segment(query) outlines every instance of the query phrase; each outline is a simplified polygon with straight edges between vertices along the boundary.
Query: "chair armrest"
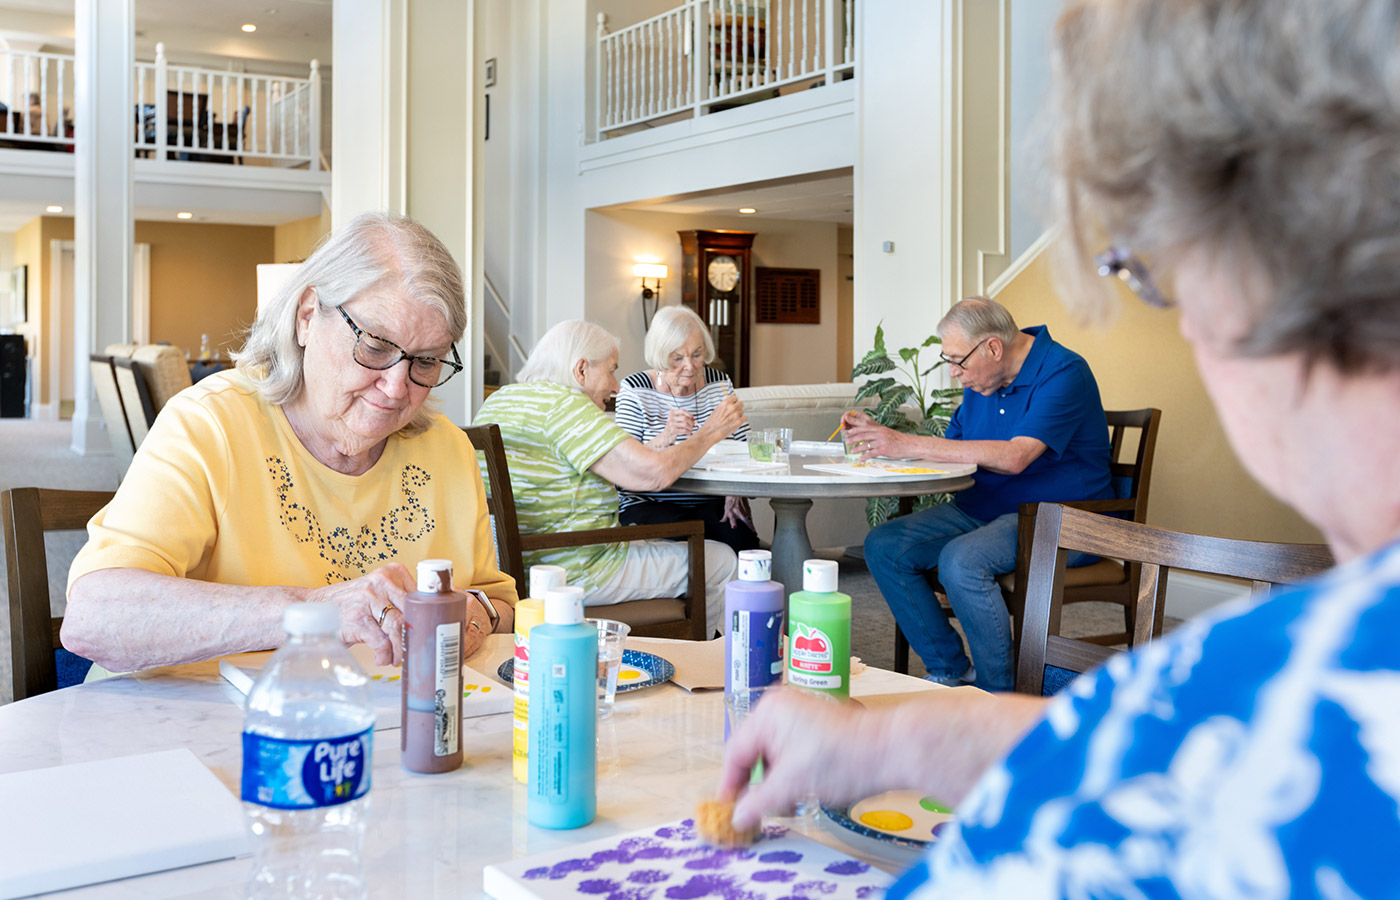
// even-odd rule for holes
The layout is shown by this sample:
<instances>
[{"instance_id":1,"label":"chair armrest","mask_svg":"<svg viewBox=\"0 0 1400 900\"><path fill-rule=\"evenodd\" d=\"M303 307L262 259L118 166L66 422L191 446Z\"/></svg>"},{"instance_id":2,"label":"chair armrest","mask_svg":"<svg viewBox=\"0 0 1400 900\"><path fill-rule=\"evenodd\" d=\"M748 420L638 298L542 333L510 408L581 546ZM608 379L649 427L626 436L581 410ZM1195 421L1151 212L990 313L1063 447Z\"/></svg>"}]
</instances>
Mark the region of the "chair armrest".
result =
<instances>
[{"instance_id":1,"label":"chair armrest","mask_svg":"<svg viewBox=\"0 0 1400 900\"><path fill-rule=\"evenodd\" d=\"M529 551L555 548L584 546L594 544L658 539L699 537L703 539L704 523L698 520L690 521L614 527L610 528L547 534L521 534L521 551Z\"/></svg>"},{"instance_id":2,"label":"chair armrest","mask_svg":"<svg viewBox=\"0 0 1400 900\"><path fill-rule=\"evenodd\" d=\"M1060 505L1067 507L1098 513L1133 511L1136 506L1136 501L1131 498L1119 499L1088 500L1076 501L1059 501ZM1018 511L1021 518L1034 517L1039 506L1039 502L1020 503Z\"/></svg>"}]
</instances>

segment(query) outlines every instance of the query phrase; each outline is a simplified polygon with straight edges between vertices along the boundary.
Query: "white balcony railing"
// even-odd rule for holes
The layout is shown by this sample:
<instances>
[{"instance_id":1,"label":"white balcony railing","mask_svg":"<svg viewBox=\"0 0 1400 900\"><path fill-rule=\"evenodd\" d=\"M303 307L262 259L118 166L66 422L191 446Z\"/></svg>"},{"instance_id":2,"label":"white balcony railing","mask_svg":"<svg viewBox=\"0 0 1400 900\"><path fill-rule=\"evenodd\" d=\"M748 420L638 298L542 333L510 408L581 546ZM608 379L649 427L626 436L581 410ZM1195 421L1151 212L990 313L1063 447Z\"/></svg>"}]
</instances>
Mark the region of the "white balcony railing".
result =
<instances>
[{"instance_id":1,"label":"white balcony railing","mask_svg":"<svg viewBox=\"0 0 1400 900\"><path fill-rule=\"evenodd\" d=\"M596 136L601 139L615 131L659 119L685 114L702 115L719 105L753 99L782 87L823 77L829 82L855 66L855 0L688 0L681 6L613 33L607 31L605 14L598 14L597 57L595 97L597 111Z\"/></svg>"},{"instance_id":2,"label":"white balcony railing","mask_svg":"<svg viewBox=\"0 0 1400 900\"><path fill-rule=\"evenodd\" d=\"M62 145L72 146L72 130L68 115L73 89L73 57L59 54L0 50L0 103L6 107L0 127L0 141L43 149L62 149Z\"/></svg>"},{"instance_id":3,"label":"white balcony railing","mask_svg":"<svg viewBox=\"0 0 1400 900\"><path fill-rule=\"evenodd\" d=\"M139 155L162 159L228 162L259 161L265 165L319 169L321 98L318 64L312 60L308 78L232 72L194 66L172 65L165 59L164 44L158 44L155 62L136 62L133 71L133 146ZM73 57L56 54L0 50L0 101L10 108L0 126L0 145L25 149L72 149L74 130L82 124L73 122Z\"/></svg>"}]
</instances>

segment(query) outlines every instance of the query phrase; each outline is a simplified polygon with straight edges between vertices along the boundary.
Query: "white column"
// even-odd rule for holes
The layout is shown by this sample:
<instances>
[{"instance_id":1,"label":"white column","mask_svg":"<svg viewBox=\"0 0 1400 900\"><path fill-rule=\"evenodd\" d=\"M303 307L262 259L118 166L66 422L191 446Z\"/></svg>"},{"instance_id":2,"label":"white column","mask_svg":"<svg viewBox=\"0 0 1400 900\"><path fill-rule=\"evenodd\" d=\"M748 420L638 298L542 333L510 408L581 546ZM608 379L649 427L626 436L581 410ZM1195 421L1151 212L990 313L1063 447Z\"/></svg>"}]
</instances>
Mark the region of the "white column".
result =
<instances>
[{"instance_id":1,"label":"white column","mask_svg":"<svg viewBox=\"0 0 1400 900\"><path fill-rule=\"evenodd\" d=\"M476 56L473 47L474 0L335 0L333 15L334 58L355 63L338 65L332 85L333 120L358 123L355 127L337 127L333 133L332 220L334 228L367 210L386 210L413 216L440 237L463 270L469 307L468 328L458 348L467 369L435 394L443 413L459 424L466 424L480 395L483 295L480 286L480 208L472 182L479 177L475 148L480 136Z\"/></svg>"},{"instance_id":2,"label":"white column","mask_svg":"<svg viewBox=\"0 0 1400 900\"><path fill-rule=\"evenodd\" d=\"M81 454L111 451L102 428L101 412L91 393L87 355L111 343L129 341L131 330L133 251L133 195L132 96L134 0L77 0L75 7L75 202L74 380L76 401L73 423L73 449Z\"/></svg>"}]
</instances>

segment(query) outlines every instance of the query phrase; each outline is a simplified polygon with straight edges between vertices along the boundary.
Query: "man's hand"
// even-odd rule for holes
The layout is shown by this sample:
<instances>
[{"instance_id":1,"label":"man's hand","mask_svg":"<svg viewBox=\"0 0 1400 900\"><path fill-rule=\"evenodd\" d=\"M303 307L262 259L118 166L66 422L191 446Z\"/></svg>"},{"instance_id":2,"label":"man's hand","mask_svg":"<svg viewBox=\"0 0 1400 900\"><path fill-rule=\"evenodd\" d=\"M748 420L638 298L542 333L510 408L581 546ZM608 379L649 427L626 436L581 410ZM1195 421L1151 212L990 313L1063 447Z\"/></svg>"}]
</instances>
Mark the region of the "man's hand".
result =
<instances>
[{"instance_id":1,"label":"man's hand","mask_svg":"<svg viewBox=\"0 0 1400 900\"><path fill-rule=\"evenodd\" d=\"M873 456L896 457L916 457L922 455L918 437L902 433L878 424L874 419L861 411L847 413L842 419L847 435L846 442L854 441L861 452L862 461Z\"/></svg>"}]
</instances>

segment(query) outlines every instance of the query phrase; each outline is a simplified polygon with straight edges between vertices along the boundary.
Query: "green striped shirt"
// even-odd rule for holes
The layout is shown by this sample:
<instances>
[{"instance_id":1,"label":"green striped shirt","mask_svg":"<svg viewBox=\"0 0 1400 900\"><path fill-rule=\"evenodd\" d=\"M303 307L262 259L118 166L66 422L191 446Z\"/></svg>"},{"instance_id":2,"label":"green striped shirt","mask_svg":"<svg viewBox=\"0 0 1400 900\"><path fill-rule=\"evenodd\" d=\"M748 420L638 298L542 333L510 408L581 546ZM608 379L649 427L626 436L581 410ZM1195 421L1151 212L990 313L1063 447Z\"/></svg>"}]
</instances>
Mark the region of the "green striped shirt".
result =
<instances>
[{"instance_id":1,"label":"green striped shirt","mask_svg":"<svg viewBox=\"0 0 1400 900\"><path fill-rule=\"evenodd\" d=\"M474 425L497 424L502 432L520 533L558 533L619 526L619 503L616 485L588 470L590 466L629 436L586 396L577 390L549 382L510 384L490 395L476 415ZM626 555L625 542L527 552L524 556L525 565L550 564L565 567L569 583L590 592L606 582L618 571Z\"/></svg>"}]
</instances>

